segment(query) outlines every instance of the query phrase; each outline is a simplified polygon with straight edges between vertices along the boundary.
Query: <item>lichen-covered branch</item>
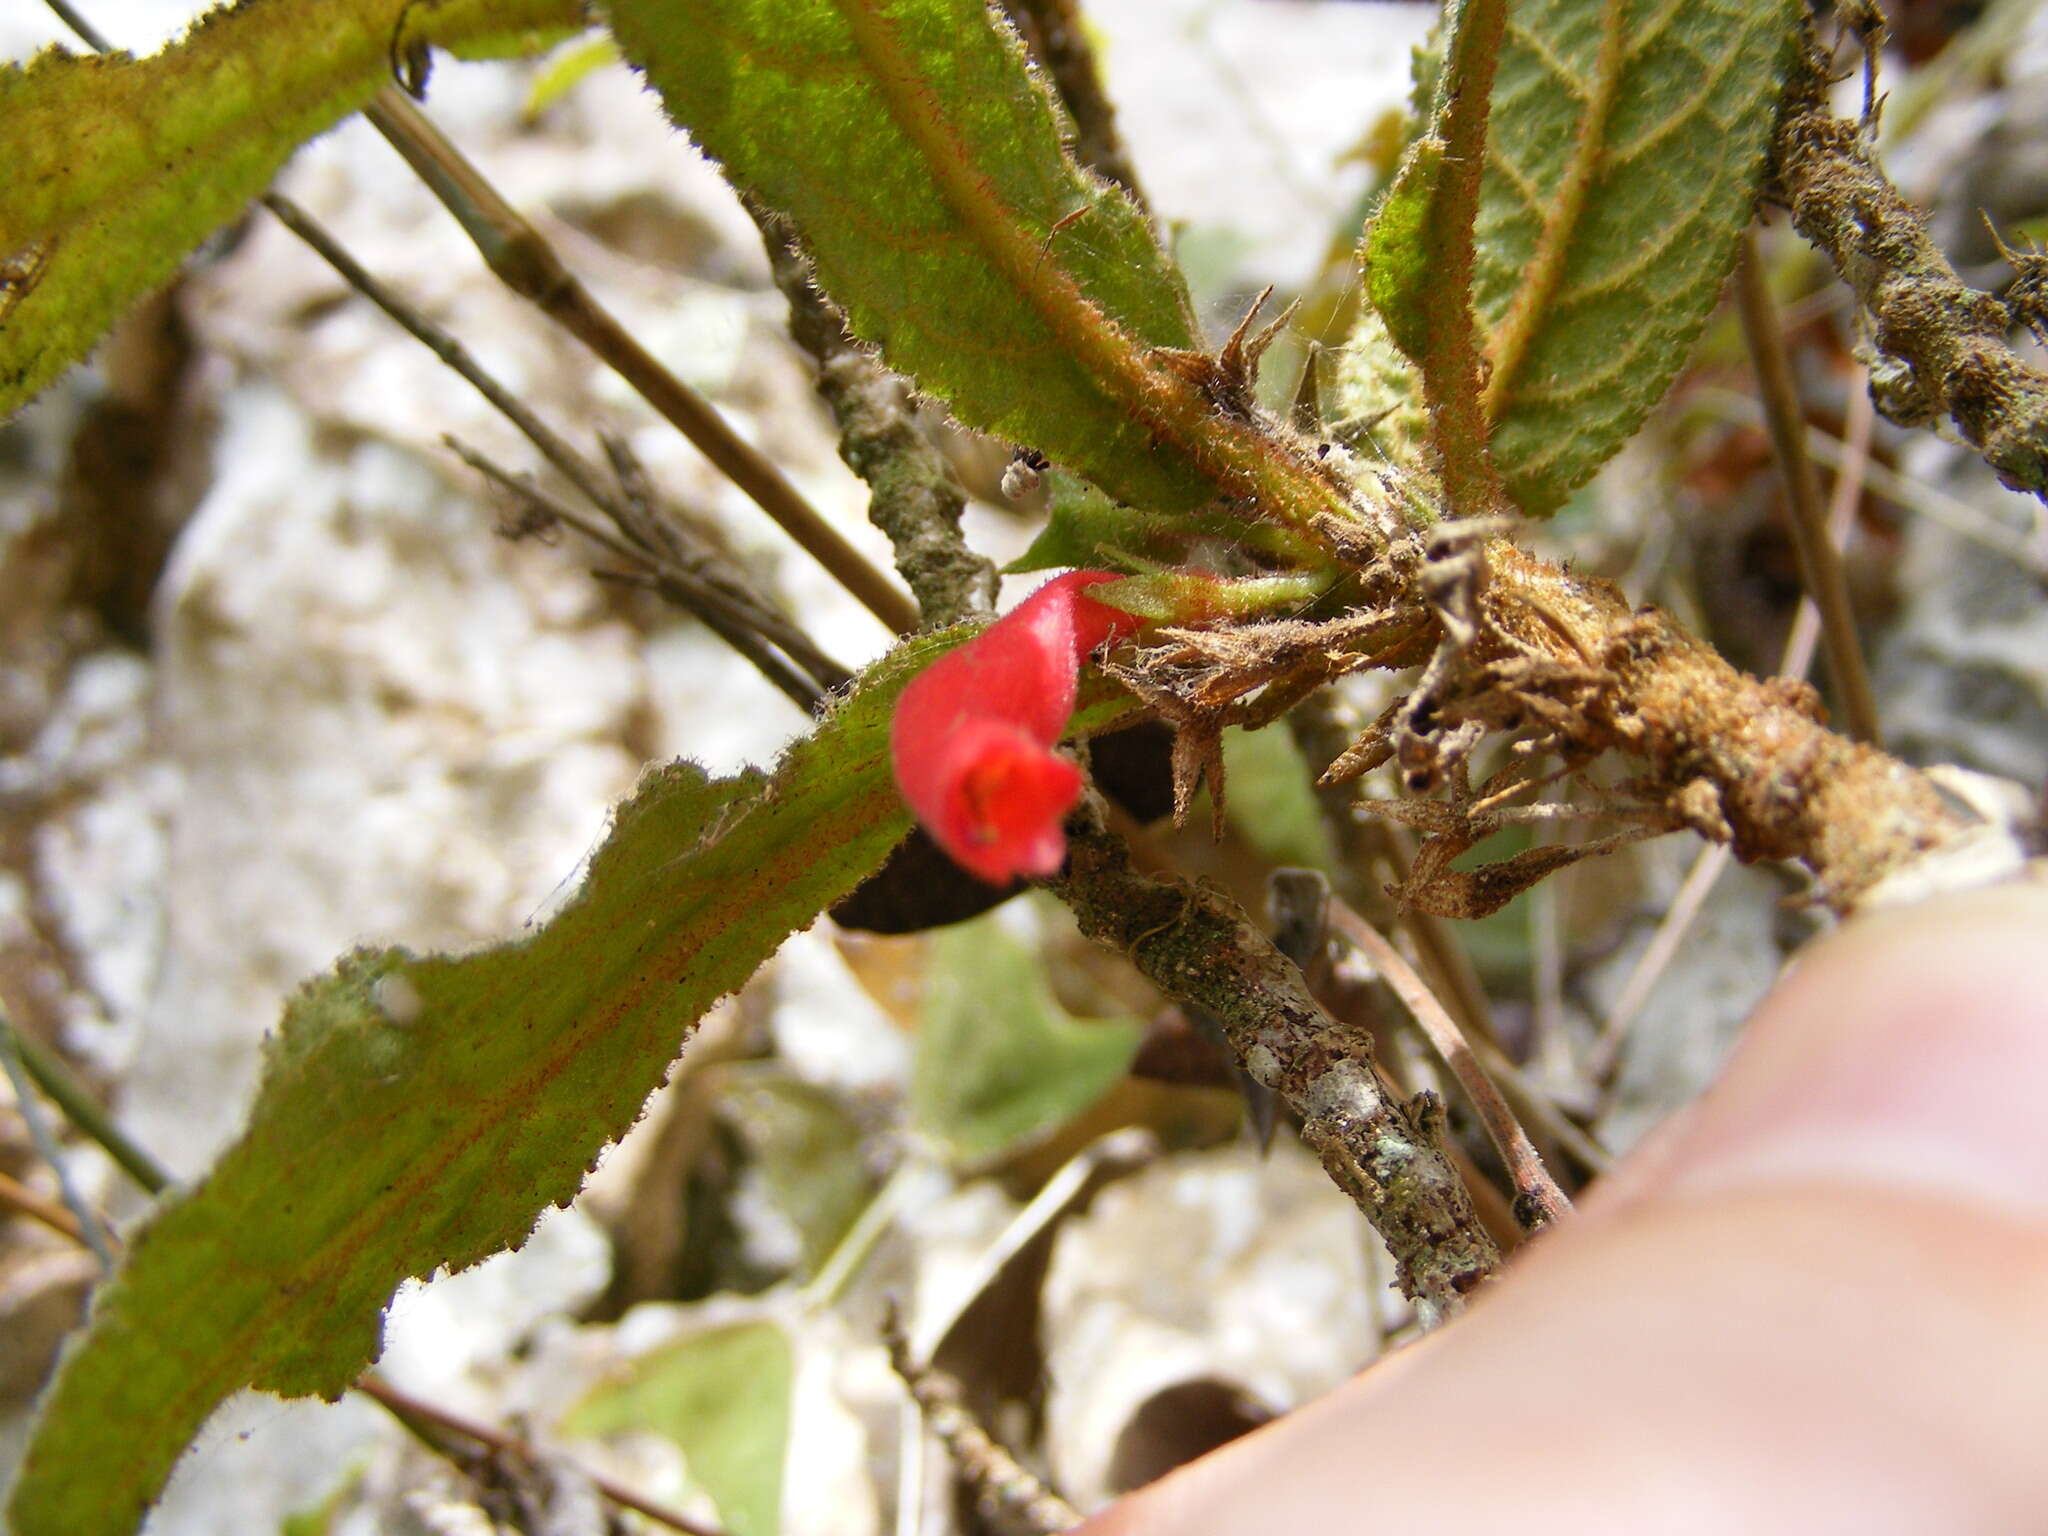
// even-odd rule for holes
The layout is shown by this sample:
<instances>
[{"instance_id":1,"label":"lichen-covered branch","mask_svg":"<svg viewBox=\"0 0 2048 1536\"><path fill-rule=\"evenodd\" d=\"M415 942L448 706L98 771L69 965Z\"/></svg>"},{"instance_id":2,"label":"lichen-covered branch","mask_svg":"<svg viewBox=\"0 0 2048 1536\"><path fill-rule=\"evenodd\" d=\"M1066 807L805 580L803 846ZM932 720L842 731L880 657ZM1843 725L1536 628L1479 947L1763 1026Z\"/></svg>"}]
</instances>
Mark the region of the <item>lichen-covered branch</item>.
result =
<instances>
[{"instance_id":1,"label":"lichen-covered branch","mask_svg":"<svg viewBox=\"0 0 2048 1536\"><path fill-rule=\"evenodd\" d=\"M945 461L918 429L907 385L854 340L838 307L815 285L795 227L782 216L747 198L748 210L761 229L775 282L790 303L792 337L818 364L817 388L840 426L840 456L872 489L869 518L892 542L897 567L917 599L925 628L939 627L992 609L996 579L993 563L969 549L959 528L966 497Z\"/></svg>"},{"instance_id":2,"label":"lichen-covered branch","mask_svg":"<svg viewBox=\"0 0 2048 1536\"><path fill-rule=\"evenodd\" d=\"M1388 1085L1374 1063L1368 1039L1338 1023L1313 1000L1298 970L1230 898L1214 888L1140 874L1131 864L1125 845L1096 825L1075 830L1068 870L1052 887L1075 912L1084 935L1128 958L1171 998L1201 1007L1221 1023L1243 1066L1255 1080L1281 1094L1304 1120L1304 1134L1335 1181L1361 1207L1395 1258L1398 1282L1427 1324L1449 1317L1499 1264L1499 1251L1478 1223L1470 1197L1442 1150L1441 1102L1427 1093L1405 1101Z\"/></svg>"},{"instance_id":3,"label":"lichen-covered branch","mask_svg":"<svg viewBox=\"0 0 2048 1536\"><path fill-rule=\"evenodd\" d=\"M2015 316L2000 299L1966 286L1927 234L1923 215L1894 188L1877 163L1865 124L1836 116L1827 104L1827 57L1810 38L1800 75L1795 79L1776 142L1779 189L1799 230L1826 253L1872 319L1879 359L1905 371L1899 388L1872 391L1886 413L1910 426L1945 414L2009 487L2048 499L2048 379L2021 362L2006 341Z\"/></svg>"}]
</instances>

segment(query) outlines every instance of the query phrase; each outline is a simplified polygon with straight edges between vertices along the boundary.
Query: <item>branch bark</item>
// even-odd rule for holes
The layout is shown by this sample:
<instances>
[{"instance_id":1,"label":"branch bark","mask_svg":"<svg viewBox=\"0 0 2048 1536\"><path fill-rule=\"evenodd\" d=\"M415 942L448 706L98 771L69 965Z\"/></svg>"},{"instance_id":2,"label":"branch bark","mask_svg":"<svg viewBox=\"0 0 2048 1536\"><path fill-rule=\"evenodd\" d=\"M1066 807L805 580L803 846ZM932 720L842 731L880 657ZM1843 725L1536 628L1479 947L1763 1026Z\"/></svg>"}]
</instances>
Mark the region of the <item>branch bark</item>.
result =
<instances>
[{"instance_id":1,"label":"branch bark","mask_svg":"<svg viewBox=\"0 0 2048 1536\"><path fill-rule=\"evenodd\" d=\"M1385 1082L1367 1040L1338 1023L1313 1000L1298 970L1245 913L1220 891L1176 878L1152 878L1133 869L1126 846L1098 825L1072 827L1069 868L1051 887L1074 910L1086 937L1126 956L1169 997L1204 1009L1219 1021L1248 1074L1286 1099L1303 1120L1303 1133L1336 1183L1357 1203L1393 1254L1399 1287L1427 1326L1460 1312L1468 1295L1497 1268L1501 1258L1443 1150L1441 1101L1426 1092L1405 1101Z\"/></svg>"},{"instance_id":2,"label":"branch bark","mask_svg":"<svg viewBox=\"0 0 2048 1536\"><path fill-rule=\"evenodd\" d=\"M1810 35L1800 72L1792 87L1775 146L1780 187L1799 231L1826 253L1872 319L1879 358L1904 374L1893 390L1873 389L1882 410L1905 426L1946 414L2009 487L2048 500L2048 379L2020 361L2005 339L2015 317L2000 299L1966 286L1928 235L1922 214L1897 191L1877 163L1866 124L1837 117L1827 103L1829 58Z\"/></svg>"},{"instance_id":3,"label":"branch bark","mask_svg":"<svg viewBox=\"0 0 2048 1536\"><path fill-rule=\"evenodd\" d=\"M935 628L991 611L996 588L994 564L969 549L959 527L966 496L941 455L920 432L914 418L909 387L850 336L843 312L814 284L795 224L749 197L742 200L761 231L775 282L789 303L791 336L817 362L817 388L840 427L840 457L872 488L868 518L892 541L896 566L917 599L924 627Z\"/></svg>"}]
</instances>

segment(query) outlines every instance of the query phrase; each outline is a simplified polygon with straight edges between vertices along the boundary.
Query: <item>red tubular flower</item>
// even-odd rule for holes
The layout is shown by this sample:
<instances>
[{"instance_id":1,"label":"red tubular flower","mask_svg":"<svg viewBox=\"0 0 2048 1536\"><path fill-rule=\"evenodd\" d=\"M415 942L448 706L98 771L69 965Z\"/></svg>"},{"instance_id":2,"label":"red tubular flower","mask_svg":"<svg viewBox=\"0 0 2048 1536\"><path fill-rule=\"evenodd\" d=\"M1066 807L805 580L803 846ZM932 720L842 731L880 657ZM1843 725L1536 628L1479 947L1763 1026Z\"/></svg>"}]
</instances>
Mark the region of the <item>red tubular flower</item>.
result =
<instances>
[{"instance_id":1,"label":"red tubular flower","mask_svg":"<svg viewBox=\"0 0 2048 1536\"><path fill-rule=\"evenodd\" d=\"M1049 582L973 640L937 660L905 687L894 712L890 745L897 784L906 802L949 857L991 885L1055 873L1066 855L1061 822L1078 797L1082 777L1074 764L1053 751L1075 704L1079 666L1098 645L1131 632L1140 620L1085 596L1084 588L1118 578L1107 572L1078 571Z\"/></svg>"}]
</instances>

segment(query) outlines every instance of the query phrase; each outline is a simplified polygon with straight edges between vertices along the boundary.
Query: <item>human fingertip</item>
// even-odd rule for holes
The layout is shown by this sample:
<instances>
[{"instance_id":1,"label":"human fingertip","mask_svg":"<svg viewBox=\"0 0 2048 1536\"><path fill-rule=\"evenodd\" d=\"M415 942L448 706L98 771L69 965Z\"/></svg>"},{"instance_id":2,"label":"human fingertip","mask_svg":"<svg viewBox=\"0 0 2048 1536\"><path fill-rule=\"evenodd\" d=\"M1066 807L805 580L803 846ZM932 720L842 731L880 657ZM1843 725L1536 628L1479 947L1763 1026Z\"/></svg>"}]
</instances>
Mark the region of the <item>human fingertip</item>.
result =
<instances>
[{"instance_id":1,"label":"human fingertip","mask_svg":"<svg viewBox=\"0 0 2048 1536\"><path fill-rule=\"evenodd\" d=\"M2038 1112L2043 1083L2048 1083L2048 884L2017 882L1858 920L1813 946L1759 1008L1727 1072L1657 1158L1658 1184L1668 1193L1841 1180L1932 1193L2048 1216L2048 1118Z\"/></svg>"}]
</instances>

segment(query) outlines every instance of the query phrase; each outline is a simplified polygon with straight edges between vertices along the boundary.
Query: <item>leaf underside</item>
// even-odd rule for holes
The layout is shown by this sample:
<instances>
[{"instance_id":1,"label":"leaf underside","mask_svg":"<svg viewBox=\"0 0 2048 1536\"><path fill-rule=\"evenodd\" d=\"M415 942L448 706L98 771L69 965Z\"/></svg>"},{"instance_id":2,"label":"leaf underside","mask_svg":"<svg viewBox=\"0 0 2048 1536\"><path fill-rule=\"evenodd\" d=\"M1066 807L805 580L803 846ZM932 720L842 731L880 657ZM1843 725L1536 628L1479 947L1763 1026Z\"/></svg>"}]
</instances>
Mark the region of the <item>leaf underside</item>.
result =
<instances>
[{"instance_id":1,"label":"leaf underside","mask_svg":"<svg viewBox=\"0 0 2048 1536\"><path fill-rule=\"evenodd\" d=\"M576 900L533 936L466 957L416 957L400 949L357 953L293 998L268 1052L262 1089L246 1130L198 1186L169 1198L140 1234L50 1389L9 1510L17 1536L109 1536L132 1530L213 1407L244 1386L290 1395L338 1396L378 1352L382 1310L401 1281L467 1265L525 1240L542 1210L573 1198L598 1151L627 1130L709 1005L744 982L775 947L877 867L908 826L889 771L887 722L901 684L957 635L904 645L769 775L713 780L688 763L653 771L620 810Z\"/></svg>"},{"instance_id":2,"label":"leaf underside","mask_svg":"<svg viewBox=\"0 0 2048 1536\"><path fill-rule=\"evenodd\" d=\"M1473 309L1486 343L1491 451L1513 501L1533 516L1552 512L1630 437L1673 381L1717 300L1754 201L1800 19L1797 0L1602 0L1516 0L1497 65L1474 238ZM1366 419L1412 392L1389 388L1384 326L1376 316L1360 332L1362 359L1346 368L1344 407Z\"/></svg>"},{"instance_id":3,"label":"leaf underside","mask_svg":"<svg viewBox=\"0 0 2048 1536\"><path fill-rule=\"evenodd\" d=\"M1133 416L1123 363L1138 367L1147 348L1193 348L1197 338L1183 282L1128 197L1078 167L1061 147L1065 121L1010 30L992 21L984 0L612 0L610 19L627 57L644 70L674 117L737 185L798 222L824 288L845 308L854 331L973 426L1040 448L1124 500L1162 511L1183 510L1216 489Z\"/></svg>"},{"instance_id":4,"label":"leaf underside","mask_svg":"<svg viewBox=\"0 0 2048 1536\"><path fill-rule=\"evenodd\" d=\"M10 414L86 354L127 308L164 281L203 239L238 216L298 146L355 111L389 78L394 57L433 44L473 58L533 52L582 25L582 0L302 0L290 5L247 3L208 15L172 47L142 60L123 54L76 56L52 47L25 65L0 65L0 419Z\"/></svg>"}]
</instances>

